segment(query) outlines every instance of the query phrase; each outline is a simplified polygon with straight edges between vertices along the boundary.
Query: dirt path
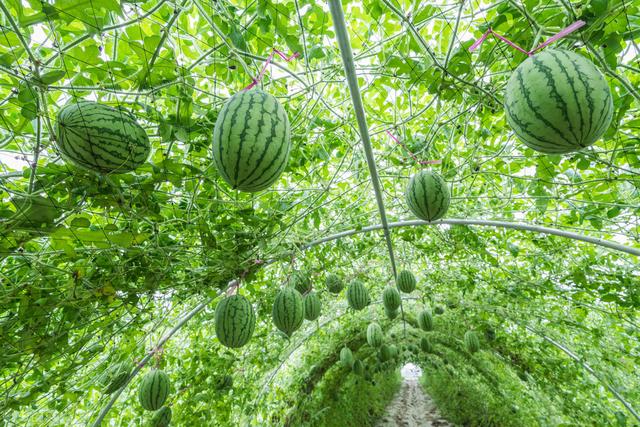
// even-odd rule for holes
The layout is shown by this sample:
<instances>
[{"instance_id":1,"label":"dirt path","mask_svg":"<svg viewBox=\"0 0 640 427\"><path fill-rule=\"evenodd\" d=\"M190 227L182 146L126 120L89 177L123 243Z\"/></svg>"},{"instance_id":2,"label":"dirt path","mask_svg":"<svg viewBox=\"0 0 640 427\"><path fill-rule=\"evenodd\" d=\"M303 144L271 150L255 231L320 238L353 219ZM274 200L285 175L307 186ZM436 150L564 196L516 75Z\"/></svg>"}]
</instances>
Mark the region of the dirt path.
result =
<instances>
[{"instance_id":1,"label":"dirt path","mask_svg":"<svg viewBox=\"0 0 640 427\"><path fill-rule=\"evenodd\" d=\"M438 411L434 403L429 396L424 393L416 378L405 378L401 387L397 395L387 409L386 415L378 422L377 427L453 427L453 425L440 416Z\"/></svg>"}]
</instances>

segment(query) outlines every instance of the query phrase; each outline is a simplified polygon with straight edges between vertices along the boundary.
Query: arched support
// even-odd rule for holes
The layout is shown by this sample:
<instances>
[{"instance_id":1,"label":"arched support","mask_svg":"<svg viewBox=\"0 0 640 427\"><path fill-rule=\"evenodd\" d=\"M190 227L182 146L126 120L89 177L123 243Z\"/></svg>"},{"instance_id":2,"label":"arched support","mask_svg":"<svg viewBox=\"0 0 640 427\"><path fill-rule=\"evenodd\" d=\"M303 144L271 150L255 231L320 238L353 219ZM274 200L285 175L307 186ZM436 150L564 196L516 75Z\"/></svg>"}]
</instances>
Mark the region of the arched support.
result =
<instances>
[{"instance_id":1,"label":"arched support","mask_svg":"<svg viewBox=\"0 0 640 427\"><path fill-rule=\"evenodd\" d=\"M388 224L388 228L398 228L415 226L436 225L444 224L455 225L467 225L482 226L504 228L547 234L582 241L640 257L640 249L627 246L612 241L589 236L573 232L541 226L522 223L494 220L468 219L444 219L432 222L417 220L402 221L394 222ZM383 229L383 225L373 225L358 229L354 229L335 234L313 241L308 244L302 246L301 249L307 249L316 245L354 235Z\"/></svg>"}]
</instances>

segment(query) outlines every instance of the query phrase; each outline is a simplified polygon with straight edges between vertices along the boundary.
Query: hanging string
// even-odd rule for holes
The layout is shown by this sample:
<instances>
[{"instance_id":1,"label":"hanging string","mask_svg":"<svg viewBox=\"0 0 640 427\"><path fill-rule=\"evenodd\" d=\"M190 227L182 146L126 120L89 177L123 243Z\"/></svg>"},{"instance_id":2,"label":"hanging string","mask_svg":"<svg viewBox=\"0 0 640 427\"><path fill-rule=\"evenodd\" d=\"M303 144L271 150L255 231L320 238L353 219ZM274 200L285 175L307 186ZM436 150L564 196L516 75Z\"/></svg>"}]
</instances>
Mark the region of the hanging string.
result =
<instances>
[{"instance_id":1,"label":"hanging string","mask_svg":"<svg viewBox=\"0 0 640 427\"><path fill-rule=\"evenodd\" d=\"M258 84L262 79L266 70L266 69L273 59L275 53L277 54L283 59L287 62L289 62L296 58L300 55L298 52L294 52L291 56L287 56L282 52L274 48L269 56L265 62L258 76L253 79L252 83L243 89L245 91L249 90Z\"/></svg>"},{"instance_id":2,"label":"hanging string","mask_svg":"<svg viewBox=\"0 0 640 427\"><path fill-rule=\"evenodd\" d=\"M389 131L387 130L386 132L396 143L404 148L409 154L413 159L413 160L422 165L436 164L440 164L443 162L440 160L434 160L422 161L417 158L414 153L410 151L406 145L404 144Z\"/></svg>"},{"instance_id":3,"label":"hanging string","mask_svg":"<svg viewBox=\"0 0 640 427\"><path fill-rule=\"evenodd\" d=\"M532 50L528 51L509 40L505 37L497 33L492 29L490 28L475 42L467 49L471 52L478 48L487 38L491 34L503 41L512 47L529 56L531 56L537 51L543 48L561 38L566 36L585 25L586 21L578 20L550 38Z\"/></svg>"}]
</instances>

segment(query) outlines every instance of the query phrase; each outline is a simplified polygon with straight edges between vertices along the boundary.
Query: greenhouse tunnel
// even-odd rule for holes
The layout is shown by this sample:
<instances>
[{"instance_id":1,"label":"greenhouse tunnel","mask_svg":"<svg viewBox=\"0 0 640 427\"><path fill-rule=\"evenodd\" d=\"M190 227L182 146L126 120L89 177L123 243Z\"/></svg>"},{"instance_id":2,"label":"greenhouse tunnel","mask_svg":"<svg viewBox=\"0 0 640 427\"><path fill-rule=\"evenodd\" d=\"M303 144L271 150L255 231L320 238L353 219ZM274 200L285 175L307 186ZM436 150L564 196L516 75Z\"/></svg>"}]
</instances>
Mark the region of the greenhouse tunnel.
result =
<instances>
[{"instance_id":1,"label":"greenhouse tunnel","mask_svg":"<svg viewBox=\"0 0 640 427\"><path fill-rule=\"evenodd\" d=\"M0 426L470 426L640 426L640 90L640 2L625 0L553 1L281 0L0 0Z\"/></svg>"}]
</instances>

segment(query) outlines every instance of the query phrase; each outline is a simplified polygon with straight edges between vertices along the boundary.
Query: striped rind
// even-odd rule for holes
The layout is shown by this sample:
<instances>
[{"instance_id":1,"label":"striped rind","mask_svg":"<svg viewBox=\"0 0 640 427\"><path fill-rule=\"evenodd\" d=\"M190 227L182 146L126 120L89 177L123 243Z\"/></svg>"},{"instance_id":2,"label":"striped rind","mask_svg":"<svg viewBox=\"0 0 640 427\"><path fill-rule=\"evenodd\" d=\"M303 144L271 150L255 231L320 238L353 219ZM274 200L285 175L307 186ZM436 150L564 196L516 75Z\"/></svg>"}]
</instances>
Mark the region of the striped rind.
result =
<instances>
[{"instance_id":1,"label":"striped rind","mask_svg":"<svg viewBox=\"0 0 640 427\"><path fill-rule=\"evenodd\" d=\"M124 361L111 366L105 373L102 382L104 394L110 394L118 390L124 386L133 368L132 362Z\"/></svg>"},{"instance_id":2,"label":"striped rind","mask_svg":"<svg viewBox=\"0 0 640 427\"><path fill-rule=\"evenodd\" d=\"M290 125L285 110L274 96L257 89L238 92L227 101L218 115L213 133L213 155L216 168L224 180L235 189L248 192L255 192L267 188L277 180L287 165L291 146L290 139Z\"/></svg>"},{"instance_id":3,"label":"striped rind","mask_svg":"<svg viewBox=\"0 0 640 427\"><path fill-rule=\"evenodd\" d=\"M429 331L433 330L433 320L431 312L428 310L424 310L419 313L418 318L418 324L421 329L425 331Z\"/></svg>"},{"instance_id":4,"label":"striped rind","mask_svg":"<svg viewBox=\"0 0 640 427\"><path fill-rule=\"evenodd\" d=\"M480 345L478 337L475 331L467 331L464 336L464 341L466 349L471 353L475 353L476 352L480 349Z\"/></svg>"},{"instance_id":5,"label":"striped rind","mask_svg":"<svg viewBox=\"0 0 640 427\"><path fill-rule=\"evenodd\" d=\"M310 276L305 272L301 271L297 271L292 274L290 280L290 284L295 287L295 289L303 295L309 292L312 288L312 284Z\"/></svg>"},{"instance_id":6,"label":"striped rind","mask_svg":"<svg viewBox=\"0 0 640 427\"><path fill-rule=\"evenodd\" d=\"M370 298L369 293L363 283L357 280L352 281L347 290L347 300L350 307L355 310L361 310L368 306L370 302Z\"/></svg>"},{"instance_id":7,"label":"striped rind","mask_svg":"<svg viewBox=\"0 0 640 427\"><path fill-rule=\"evenodd\" d=\"M421 340L421 350L427 353L431 353L432 351L432 345L430 341L427 337L423 337Z\"/></svg>"},{"instance_id":8,"label":"striped rind","mask_svg":"<svg viewBox=\"0 0 640 427\"><path fill-rule=\"evenodd\" d=\"M160 370L154 369L145 374L140 384L138 396L141 406L145 409L154 411L160 409L168 396L170 387L169 382L169 378L166 373Z\"/></svg>"},{"instance_id":9,"label":"striped rind","mask_svg":"<svg viewBox=\"0 0 640 427\"><path fill-rule=\"evenodd\" d=\"M393 311L397 310L401 303L401 297L399 291L395 287L387 286L383 292L383 304L386 310Z\"/></svg>"},{"instance_id":10,"label":"striped rind","mask_svg":"<svg viewBox=\"0 0 640 427\"><path fill-rule=\"evenodd\" d=\"M273 307L272 316L274 325L282 332L289 336L301 326L304 319L304 307L302 295L295 289L288 287L279 291L275 299Z\"/></svg>"},{"instance_id":11,"label":"striped rind","mask_svg":"<svg viewBox=\"0 0 640 427\"><path fill-rule=\"evenodd\" d=\"M149 426L152 427L168 427L171 421L172 417L172 412L170 407L164 406L154 413L150 421Z\"/></svg>"},{"instance_id":12,"label":"striped rind","mask_svg":"<svg viewBox=\"0 0 640 427\"><path fill-rule=\"evenodd\" d=\"M365 367L362 361L360 360L355 360L352 366L352 371L353 369L354 374L359 375L363 375L365 370Z\"/></svg>"},{"instance_id":13,"label":"striped rind","mask_svg":"<svg viewBox=\"0 0 640 427\"><path fill-rule=\"evenodd\" d=\"M383 331L378 323L373 322L368 325L366 334L367 342L369 345L376 348L381 346L383 341Z\"/></svg>"},{"instance_id":14,"label":"striped rind","mask_svg":"<svg viewBox=\"0 0 640 427\"><path fill-rule=\"evenodd\" d=\"M409 208L418 218L427 221L434 221L443 217L446 213L450 204L450 192L446 183L442 177L436 173L424 170L417 173L411 177L406 189L405 194L406 201Z\"/></svg>"},{"instance_id":15,"label":"striped rind","mask_svg":"<svg viewBox=\"0 0 640 427\"><path fill-rule=\"evenodd\" d=\"M80 167L103 173L122 173L132 171L146 162L150 152L150 143L146 132L137 122L134 116L126 111L90 101L72 101L60 110L57 117L57 133L56 144L63 158L68 161Z\"/></svg>"},{"instance_id":16,"label":"striped rind","mask_svg":"<svg viewBox=\"0 0 640 427\"><path fill-rule=\"evenodd\" d=\"M390 320L394 320L398 316L399 312L396 308L396 310L389 310L385 308L385 314L386 314L388 319Z\"/></svg>"},{"instance_id":17,"label":"striped rind","mask_svg":"<svg viewBox=\"0 0 640 427\"><path fill-rule=\"evenodd\" d=\"M309 292L304 298L303 304L304 306L304 318L310 321L316 320L320 316L321 312L321 302L318 296L315 292Z\"/></svg>"},{"instance_id":18,"label":"striped rind","mask_svg":"<svg viewBox=\"0 0 640 427\"><path fill-rule=\"evenodd\" d=\"M610 125L613 115L613 101L610 88L602 74L591 61L571 51L551 49L547 49L542 52L530 57L517 67L506 84L504 104L508 124L524 144L537 151L550 154L562 154L582 149L595 143L604 133Z\"/></svg>"},{"instance_id":19,"label":"striped rind","mask_svg":"<svg viewBox=\"0 0 640 427\"><path fill-rule=\"evenodd\" d=\"M221 344L231 348L238 348L243 346L250 340L255 328L255 316L252 305L244 296L238 295L232 295L221 300L216 307L215 318L215 328L217 337Z\"/></svg>"},{"instance_id":20,"label":"striped rind","mask_svg":"<svg viewBox=\"0 0 640 427\"><path fill-rule=\"evenodd\" d=\"M340 360L343 365L348 368L352 368L354 361L353 355L351 350L347 347L343 347L340 352Z\"/></svg>"},{"instance_id":21,"label":"striped rind","mask_svg":"<svg viewBox=\"0 0 640 427\"><path fill-rule=\"evenodd\" d=\"M398 273L397 280L397 285L400 290L405 293L409 293L416 289L416 280L414 274L407 270L403 270Z\"/></svg>"},{"instance_id":22,"label":"striped rind","mask_svg":"<svg viewBox=\"0 0 640 427\"><path fill-rule=\"evenodd\" d=\"M385 362L389 360L393 357L393 354L390 346L384 344L380 346L379 355L379 359L383 362Z\"/></svg>"},{"instance_id":23,"label":"striped rind","mask_svg":"<svg viewBox=\"0 0 640 427\"><path fill-rule=\"evenodd\" d=\"M326 280L326 286L329 292L336 294L340 293L344 287L344 283L338 275L331 273L327 275Z\"/></svg>"}]
</instances>

